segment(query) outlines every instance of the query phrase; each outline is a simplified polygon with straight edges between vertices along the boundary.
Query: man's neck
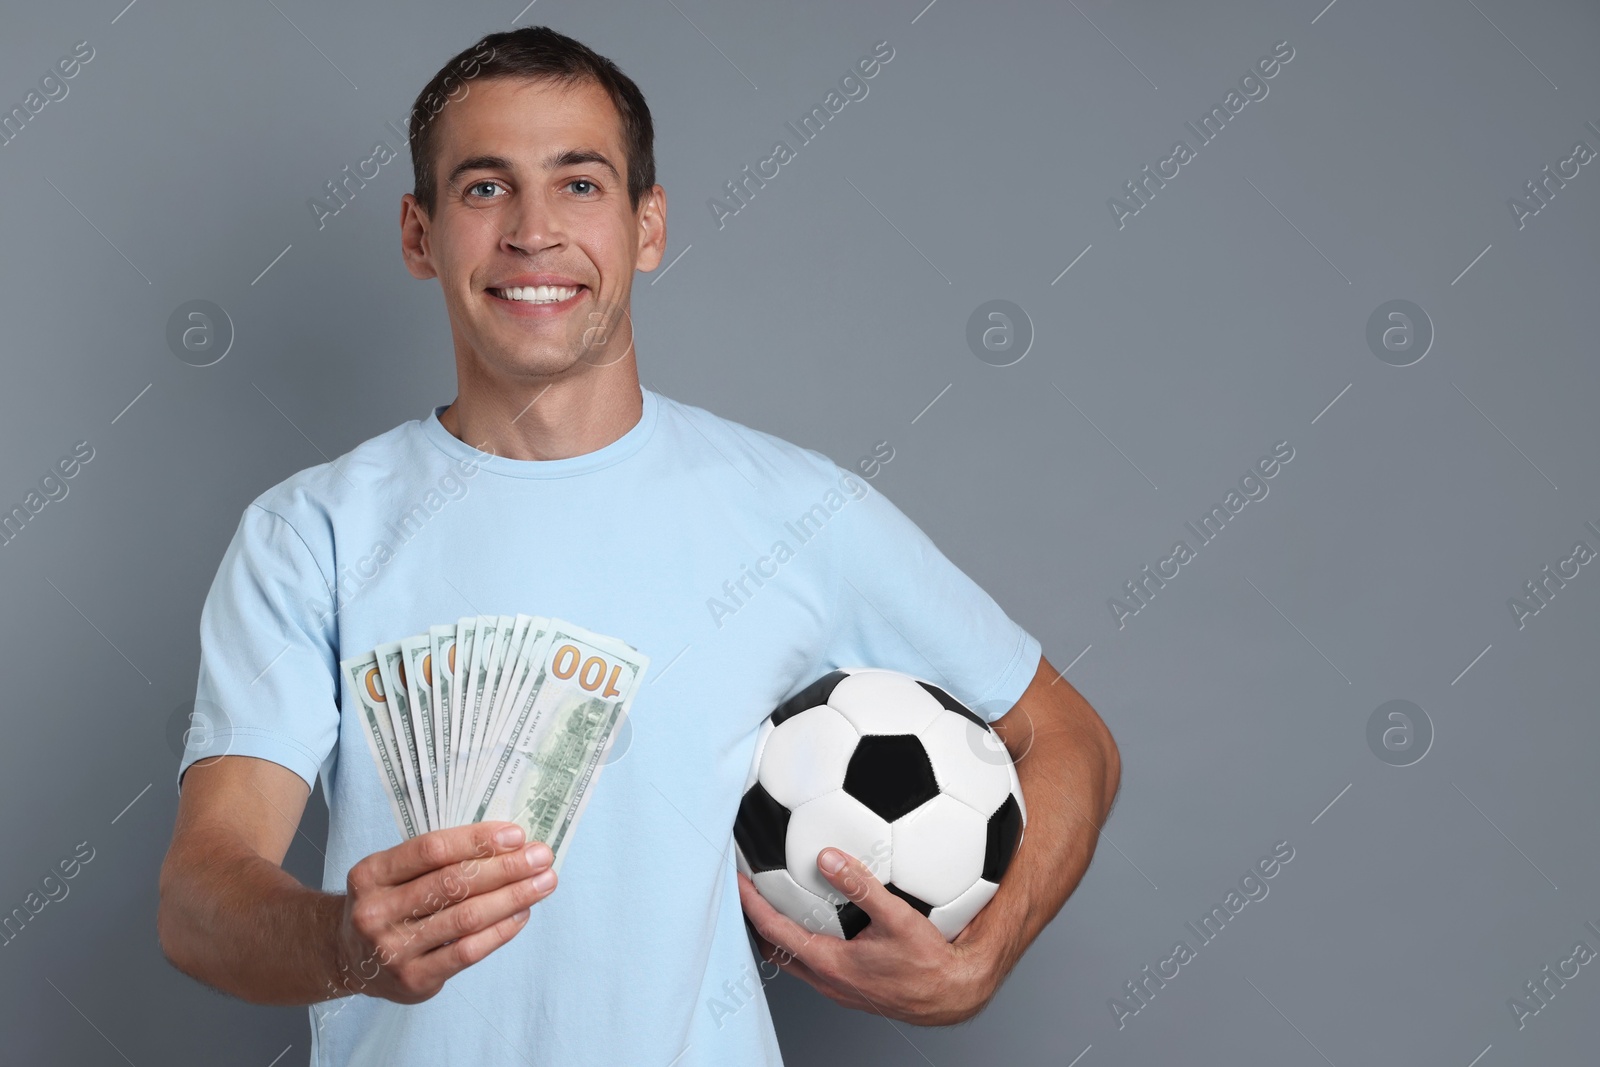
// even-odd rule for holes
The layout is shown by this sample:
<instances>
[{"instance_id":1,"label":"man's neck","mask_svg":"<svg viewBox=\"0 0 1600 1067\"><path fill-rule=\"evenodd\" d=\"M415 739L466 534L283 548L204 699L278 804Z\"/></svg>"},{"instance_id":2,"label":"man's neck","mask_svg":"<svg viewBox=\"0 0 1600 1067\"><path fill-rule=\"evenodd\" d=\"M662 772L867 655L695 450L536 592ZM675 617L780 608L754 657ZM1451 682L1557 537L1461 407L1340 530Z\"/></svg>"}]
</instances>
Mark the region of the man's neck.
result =
<instances>
[{"instance_id":1,"label":"man's neck","mask_svg":"<svg viewBox=\"0 0 1600 1067\"><path fill-rule=\"evenodd\" d=\"M483 452L518 460L557 460L587 454L614 442L635 426L642 416L642 398L635 364L631 358L574 378L563 378L516 388L487 388L463 381L458 397L438 418L450 434Z\"/></svg>"}]
</instances>

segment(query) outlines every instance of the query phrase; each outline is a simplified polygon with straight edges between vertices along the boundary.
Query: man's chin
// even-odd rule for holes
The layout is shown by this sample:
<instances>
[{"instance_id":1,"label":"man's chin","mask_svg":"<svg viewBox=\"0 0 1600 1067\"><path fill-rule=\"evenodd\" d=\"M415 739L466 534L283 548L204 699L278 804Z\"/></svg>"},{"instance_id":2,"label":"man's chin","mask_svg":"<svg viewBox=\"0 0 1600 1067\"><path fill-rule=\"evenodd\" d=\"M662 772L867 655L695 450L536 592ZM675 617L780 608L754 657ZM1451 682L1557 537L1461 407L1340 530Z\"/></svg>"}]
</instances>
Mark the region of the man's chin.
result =
<instances>
[{"instance_id":1,"label":"man's chin","mask_svg":"<svg viewBox=\"0 0 1600 1067\"><path fill-rule=\"evenodd\" d=\"M581 346L569 344L548 344L532 345L524 344L488 346L480 349L480 362L486 365L495 376L511 380L551 380L588 369L590 364L584 360Z\"/></svg>"}]
</instances>

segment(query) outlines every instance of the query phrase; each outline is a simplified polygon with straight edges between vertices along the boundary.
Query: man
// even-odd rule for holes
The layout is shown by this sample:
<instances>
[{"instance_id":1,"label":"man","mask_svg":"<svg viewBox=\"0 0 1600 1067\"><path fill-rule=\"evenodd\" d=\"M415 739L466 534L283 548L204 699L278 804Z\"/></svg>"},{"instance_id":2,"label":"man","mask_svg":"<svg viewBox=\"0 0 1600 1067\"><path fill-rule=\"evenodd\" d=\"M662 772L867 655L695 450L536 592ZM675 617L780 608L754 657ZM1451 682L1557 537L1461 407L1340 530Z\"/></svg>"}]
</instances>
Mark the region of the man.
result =
<instances>
[{"instance_id":1,"label":"man","mask_svg":"<svg viewBox=\"0 0 1600 1067\"><path fill-rule=\"evenodd\" d=\"M1096 714L1042 657L1040 647L888 501L822 455L640 388L628 308L634 270L656 270L665 249L666 192L654 182L651 116L633 81L582 44L541 27L491 35L440 71L411 114L415 191L401 200L402 255L413 275L442 285L459 373L457 399L272 487L247 508L203 607L197 705L215 710L210 746L185 751L176 832L161 875L160 942L174 965L216 988L260 1004L310 1004L315 1064L781 1064L743 915L755 930L763 967L782 967L840 1003L920 1025L950 1024L976 1015L1084 873L1119 781L1116 748ZM828 878L871 916L854 941L812 935L762 901L732 861L732 826L762 719L786 697L836 666L880 666L929 677L995 724L1016 758L1030 818L1026 837L994 899L953 944L852 858ZM598 784L556 886L549 848L508 823L482 823L400 838L337 664L341 658L470 612L554 614L638 647L652 666L630 712L631 742ZM331 815L322 892L300 885L280 865L319 775Z\"/></svg>"}]
</instances>

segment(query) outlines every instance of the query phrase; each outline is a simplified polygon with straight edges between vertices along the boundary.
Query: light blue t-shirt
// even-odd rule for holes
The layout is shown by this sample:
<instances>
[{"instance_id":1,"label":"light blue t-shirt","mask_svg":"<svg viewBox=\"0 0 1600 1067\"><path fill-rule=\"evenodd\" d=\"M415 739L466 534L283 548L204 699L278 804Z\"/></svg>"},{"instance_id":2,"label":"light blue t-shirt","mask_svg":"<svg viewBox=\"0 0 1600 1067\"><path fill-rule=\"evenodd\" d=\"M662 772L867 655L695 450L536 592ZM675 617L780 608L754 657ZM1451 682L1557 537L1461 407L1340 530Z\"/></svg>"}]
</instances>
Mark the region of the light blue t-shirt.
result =
<instances>
[{"instance_id":1,"label":"light blue t-shirt","mask_svg":"<svg viewBox=\"0 0 1600 1067\"><path fill-rule=\"evenodd\" d=\"M190 743L179 772L200 756L228 752L277 762L323 788L330 815L323 889L340 893L353 863L402 840L356 714L340 690L338 660L466 615L527 613L559 617L637 646L651 664L562 866L559 885L514 939L416 1006L357 995L311 1007L313 1064L566 1066L782 1064L739 898L731 832L762 720L787 697L837 666L877 666L933 680L991 722L1015 704L1036 672L1041 646L879 492L823 455L644 389L642 418L618 440L585 455L543 462L492 457L451 435L437 419L442 406L278 484L247 507L203 606L197 705L215 721L203 753Z\"/></svg>"}]
</instances>

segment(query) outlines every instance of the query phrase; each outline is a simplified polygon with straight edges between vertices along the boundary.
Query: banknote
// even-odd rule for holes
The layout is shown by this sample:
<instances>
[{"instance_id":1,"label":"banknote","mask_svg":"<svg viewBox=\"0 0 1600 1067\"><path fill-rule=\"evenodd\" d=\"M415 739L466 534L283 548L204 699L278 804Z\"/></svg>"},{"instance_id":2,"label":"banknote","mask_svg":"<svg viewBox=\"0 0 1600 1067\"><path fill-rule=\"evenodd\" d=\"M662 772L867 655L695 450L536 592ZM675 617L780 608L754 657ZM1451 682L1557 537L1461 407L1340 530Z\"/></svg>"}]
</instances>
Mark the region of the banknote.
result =
<instances>
[{"instance_id":1,"label":"banknote","mask_svg":"<svg viewBox=\"0 0 1600 1067\"><path fill-rule=\"evenodd\" d=\"M433 706L435 710L436 724L441 740L439 752L440 779L445 811L452 811L449 772L451 765L453 746L453 723L450 710L454 685L456 632L454 626L437 625L429 627L432 673L430 679L434 692Z\"/></svg>"},{"instance_id":2,"label":"banknote","mask_svg":"<svg viewBox=\"0 0 1600 1067\"><path fill-rule=\"evenodd\" d=\"M387 701L375 652L341 661L342 682L350 698L351 710L361 718L361 723L369 748L378 767L393 814L404 836L409 839L422 831L411 809L400 766L403 757L396 750L396 745L388 715Z\"/></svg>"},{"instance_id":3,"label":"banknote","mask_svg":"<svg viewBox=\"0 0 1600 1067\"><path fill-rule=\"evenodd\" d=\"M527 698L526 709L517 713L523 719L507 749L503 774L513 785L509 793L492 788L481 818L508 818L522 826L529 839L542 841L551 847L558 874L574 830L588 804L617 731L642 683L650 659L625 642L555 619ZM498 807L502 797L510 800L507 809Z\"/></svg>"},{"instance_id":4,"label":"banknote","mask_svg":"<svg viewBox=\"0 0 1600 1067\"><path fill-rule=\"evenodd\" d=\"M387 707L402 760L401 767L408 788L408 800L414 812L421 814L424 824L433 825L433 813L427 799L424 781L424 757L418 741L411 711L400 641L380 645L374 650L387 699Z\"/></svg>"},{"instance_id":5,"label":"banknote","mask_svg":"<svg viewBox=\"0 0 1600 1067\"><path fill-rule=\"evenodd\" d=\"M503 732L502 727L513 693L512 681L519 673L530 633L542 634L548 627L548 618L518 614L514 618L509 641L499 641L493 676L488 682L491 692L484 718L481 740L477 747L474 760L468 772L465 796L470 797L477 795L476 791L494 757L497 740ZM471 817L472 808L470 802L462 817L469 821L474 821Z\"/></svg>"},{"instance_id":6,"label":"banknote","mask_svg":"<svg viewBox=\"0 0 1600 1067\"><path fill-rule=\"evenodd\" d=\"M420 762L424 780L423 784L430 809L437 817L443 814L441 781L439 773L440 731L432 711L431 642L427 633L403 639L400 644L409 704L415 721L414 726L420 726L419 740L423 746Z\"/></svg>"},{"instance_id":7,"label":"banknote","mask_svg":"<svg viewBox=\"0 0 1600 1067\"><path fill-rule=\"evenodd\" d=\"M471 616L459 619L456 624L457 640L456 670L451 712L456 743L452 757L452 763L449 773L452 782L460 781L466 752L471 743L465 728L466 693L470 686L470 674L471 658L475 643L478 617Z\"/></svg>"},{"instance_id":8,"label":"banknote","mask_svg":"<svg viewBox=\"0 0 1600 1067\"><path fill-rule=\"evenodd\" d=\"M551 620L540 620L542 625L536 630L529 629L534 638L523 650L519 689L514 695L494 737L488 743L484 777L474 780L465 818L469 822L491 818L488 813L493 799L509 779L515 778L525 761L518 756L517 745L532 715L534 702L544 678L543 663L553 635ZM495 818L505 820L510 801L508 796Z\"/></svg>"},{"instance_id":9,"label":"banknote","mask_svg":"<svg viewBox=\"0 0 1600 1067\"><path fill-rule=\"evenodd\" d=\"M475 651L467 729L471 738L468 756L461 778L469 787L477 776L489 727L489 721L496 693L498 670L511 639L515 621L515 616L503 615L489 618L487 624L480 623ZM477 821L468 817L462 821Z\"/></svg>"},{"instance_id":10,"label":"banknote","mask_svg":"<svg viewBox=\"0 0 1600 1067\"><path fill-rule=\"evenodd\" d=\"M529 839L549 843L558 872L649 665L649 657L624 641L558 618L520 613L466 616L378 646L340 663L345 712L357 716L397 826L406 839L432 830L486 820L512 820L522 826Z\"/></svg>"}]
</instances>

